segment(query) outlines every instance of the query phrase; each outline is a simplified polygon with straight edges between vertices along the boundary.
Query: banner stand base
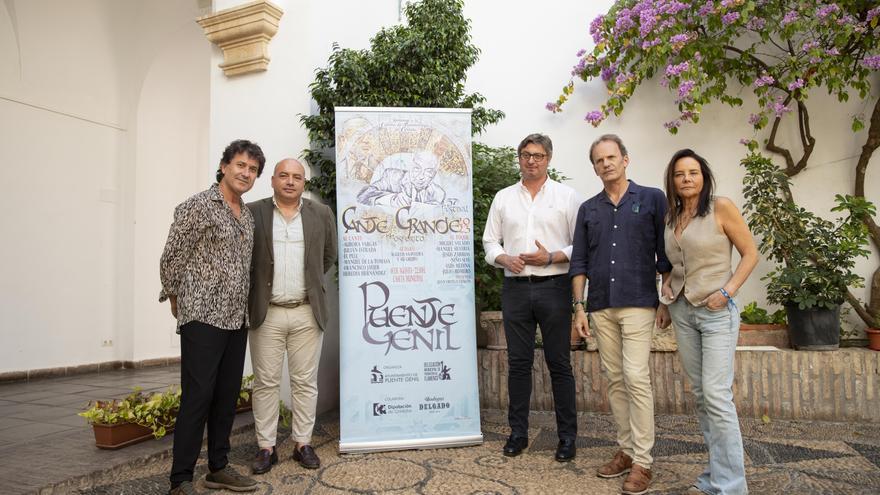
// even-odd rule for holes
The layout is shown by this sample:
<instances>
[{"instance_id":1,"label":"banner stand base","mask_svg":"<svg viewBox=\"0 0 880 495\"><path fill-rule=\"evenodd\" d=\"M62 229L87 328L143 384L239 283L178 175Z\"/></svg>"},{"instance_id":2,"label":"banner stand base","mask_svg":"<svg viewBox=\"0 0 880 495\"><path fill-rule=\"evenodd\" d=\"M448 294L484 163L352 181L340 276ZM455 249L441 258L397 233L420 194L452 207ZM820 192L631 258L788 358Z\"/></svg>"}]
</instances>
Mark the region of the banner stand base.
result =
<instances>
[{"instance_id":1,"label":"banner stand base","mask_svg":"<svg viewBox=\"0 0 880 495\"><path fill-rule=\"evenodd\" d=\"M483 443L483 438L482 434L470 436L442 437L426 439L393 440L387 441L347 442L339 441L339 453L362 453L403 450L420 449L430 449L479 445Z\"/></svg>"}]
</instances>

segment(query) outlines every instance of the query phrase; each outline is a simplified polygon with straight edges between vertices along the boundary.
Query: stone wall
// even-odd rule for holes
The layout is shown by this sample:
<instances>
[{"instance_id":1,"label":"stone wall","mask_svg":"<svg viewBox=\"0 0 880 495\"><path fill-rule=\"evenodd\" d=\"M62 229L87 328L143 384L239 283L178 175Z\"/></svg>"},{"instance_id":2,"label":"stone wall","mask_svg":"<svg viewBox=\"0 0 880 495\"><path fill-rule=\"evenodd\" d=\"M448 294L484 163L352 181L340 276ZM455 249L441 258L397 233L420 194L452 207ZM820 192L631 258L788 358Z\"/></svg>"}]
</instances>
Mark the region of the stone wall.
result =
<instances>
[{"instance_id":1,"label":"stone wall","mask_svg":"<svg viewBox=\"0 0 880 495\"><path fill-rule=\"evenodd\" d=\"M837 351L821 352L783 350L775 351L737 350L734 390L736 405L741 417L760 418L765 414L772 419L808 419L842 421L880 422L880 353L864 349L842 349ZM651 352L651 365L656 414L693 414L694 404L689 385L676 352ZM571 357L576 382L578 411L610 412L606 391L607 383L601 371L598 352L576 350ZM502 350L478 349L478 359L481 408L506 409L508 404L507 387L507 353ZM537 349L533 370L531 410L553 410L551 385L542 350Z\"/></svg>"}]
</instances>

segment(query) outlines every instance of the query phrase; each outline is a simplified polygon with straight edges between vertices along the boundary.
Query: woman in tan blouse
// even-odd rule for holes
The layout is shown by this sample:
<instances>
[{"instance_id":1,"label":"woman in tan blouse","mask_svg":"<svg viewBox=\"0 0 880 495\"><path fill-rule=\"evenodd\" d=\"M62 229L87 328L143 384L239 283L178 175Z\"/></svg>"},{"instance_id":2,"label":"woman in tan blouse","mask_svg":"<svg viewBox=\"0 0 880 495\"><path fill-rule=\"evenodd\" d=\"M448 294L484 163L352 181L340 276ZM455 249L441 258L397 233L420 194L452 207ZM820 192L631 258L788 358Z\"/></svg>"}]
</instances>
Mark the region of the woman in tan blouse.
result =
<instances>
[{"instance_id":1,"label":"woman in tan blouse","mask_svg":"<svg viewBox=\"0 0 880 495\"><path fill-rule=\"evenodd\" d=\"M668 202L667 222L664 234L666 253L673 267L671 273L665 274L660 301L667 306L676 334L680 359L692 385L700 426L709 451L709 464L687 493L694 494L744 494L748 492L744 467L742 442L736 409L733 400L734 357L740 323L739 312L733 297L755 267L758 257L755 243L741 214L730 199L713 195L714 180L706 160L688 148L674 154L666 170L666 190ZM736 269L732 271L731 254L735 246L741 257Z\"/></svg>"}]
</instances>

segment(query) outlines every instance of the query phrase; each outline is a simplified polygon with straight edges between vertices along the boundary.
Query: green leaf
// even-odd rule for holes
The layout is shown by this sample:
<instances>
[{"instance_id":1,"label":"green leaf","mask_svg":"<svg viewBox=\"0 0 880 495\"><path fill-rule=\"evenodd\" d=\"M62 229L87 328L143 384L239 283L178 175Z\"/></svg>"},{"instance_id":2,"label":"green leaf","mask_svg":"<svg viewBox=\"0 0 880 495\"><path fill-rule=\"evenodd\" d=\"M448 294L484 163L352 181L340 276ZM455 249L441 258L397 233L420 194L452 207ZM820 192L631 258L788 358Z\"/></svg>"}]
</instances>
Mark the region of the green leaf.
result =
<instances>
[{"instance_id":1,"label":"green leaf","mask_svg":"<svg viewBox=\"0 0 880 495\"><path fill-rule=\"evenodd\" d=\"M864 124L860 119L856 118L854 118L852 122L851 127L853 132L857 132L863 129L864 128Z\"/></svg>"}]
</instances>

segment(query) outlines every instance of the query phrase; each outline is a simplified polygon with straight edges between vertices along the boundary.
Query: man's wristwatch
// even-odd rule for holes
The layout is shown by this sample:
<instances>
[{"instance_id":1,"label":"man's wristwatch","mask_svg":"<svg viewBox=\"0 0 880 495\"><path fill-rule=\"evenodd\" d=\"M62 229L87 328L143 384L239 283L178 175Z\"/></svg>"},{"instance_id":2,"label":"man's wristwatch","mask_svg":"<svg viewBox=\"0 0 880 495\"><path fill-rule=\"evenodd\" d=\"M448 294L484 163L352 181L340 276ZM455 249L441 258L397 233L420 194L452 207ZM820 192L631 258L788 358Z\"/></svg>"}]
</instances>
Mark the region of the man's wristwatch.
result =
<instances>
[{"instance_id":1,"label":"man's wristwatch","mask_svg":"<svg viewBox=\"0 0 880 495\"><path fill-rule=\"evenodd\" d=\"M573 301L572 306L572 313L576 313L577 311L578 306L581 306L583 309L585 313L586 311L586 300L581 300L577 301Z\"/></svg>"}]
</instances>

